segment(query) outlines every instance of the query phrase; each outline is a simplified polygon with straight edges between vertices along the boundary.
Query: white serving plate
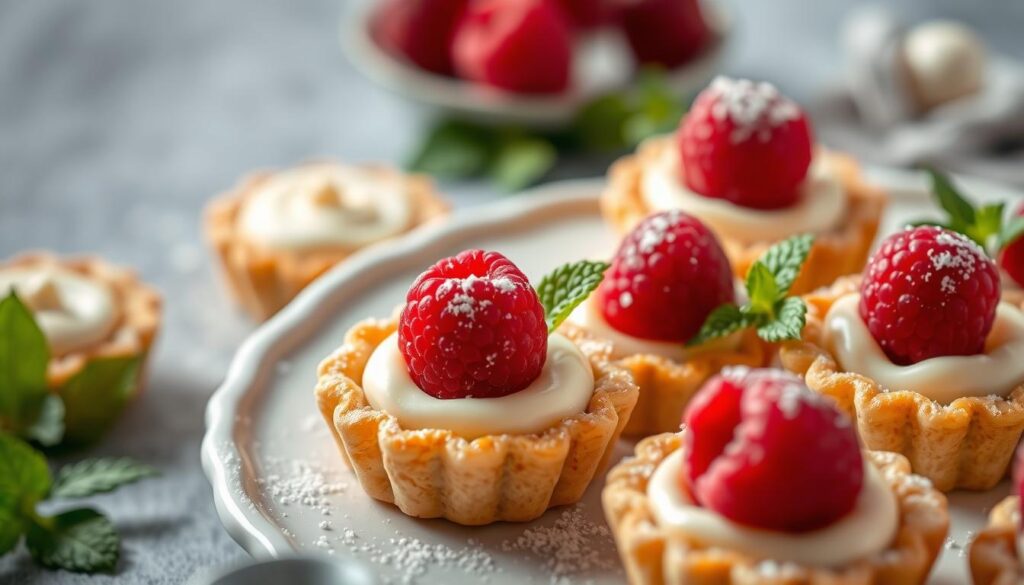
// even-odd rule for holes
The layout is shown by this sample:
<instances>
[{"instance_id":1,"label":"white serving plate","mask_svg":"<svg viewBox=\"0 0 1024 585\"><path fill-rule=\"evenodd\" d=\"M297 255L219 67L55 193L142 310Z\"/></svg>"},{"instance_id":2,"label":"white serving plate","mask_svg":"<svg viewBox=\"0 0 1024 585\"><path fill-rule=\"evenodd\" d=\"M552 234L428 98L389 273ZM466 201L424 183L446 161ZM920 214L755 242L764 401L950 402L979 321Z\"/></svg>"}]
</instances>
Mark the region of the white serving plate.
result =
<instances>
[{"instance_id":1,"label":"white serving plate","mask_svg":"<svg viewBox=\"0 0 1024 585\"><path fill-rule=\"evenodd\" d=\"M205 469L213 487L218 513L231 535L255 557L277 557L298 553L326 554L369 562L383 579L411 582L478 583L509 584L562 582L624 583L613 545L605 532L598 496L604 482L597 480L588 491L581 506L552 510L534 523L465 528L440 520L414 520L366 496L342 462L314 405L313 394L316 363L339 345L347 328L364 317L389 315L417 274L437 259L474 246L504 252L534 280L563 262L586 257L607 257L616 241L599 217L597 199L602 180L556 183L493 205L464 210L444 224L424 228L392 244L364 251L322 277L272 320L255 332L240 349L222 386L210 401L202 454ZM983 524L988 510L1008 492L1007 485L985 493L954 493L951 498L953 527L947 548L930 583L943 585L967 582L965 544ZM886 234L904 221L936 213L924 195L922 177L910 173L872 170L872 178L892 189L892 202L882 230ZM594 534L572 538L570 533L556 533L557 551L540 545L528 552L514 544L526 531L547 530L573 513ZM1020 196L991 183L964 180L961 184L977 199L1006 199ZM617 449L625 455L633 444L623 440ZM581 552L591 555L589 569L579 558Z\"/></svg>"},{"instance_id":2,"label":"white serving plate","mask_svg":"<svg viewBox=\"0 0 1024 585\"><path fill-rule=\"evenodd\" d=\"M545 129L562 127L571 122L581 107L602 94L631 85L633 67L624 40L612 31L603 31L583 38L577 48L570 87L566 92L552 96L531 96L502 92L459 79L438 75L411 65L386 52L372 38L369 27L373 6L380 3L369 0L352 0L342 23L340 37L343 50L350 61L363 75L386 89L419 103L459 116L484 122L518 124ZM723 2L706 0L706 15L717 39L695 59L666 73L666 80L672 90L679 96L695 93L704 87L718 70L731 32L732 22Z\"/></svg>"}]
</instances>

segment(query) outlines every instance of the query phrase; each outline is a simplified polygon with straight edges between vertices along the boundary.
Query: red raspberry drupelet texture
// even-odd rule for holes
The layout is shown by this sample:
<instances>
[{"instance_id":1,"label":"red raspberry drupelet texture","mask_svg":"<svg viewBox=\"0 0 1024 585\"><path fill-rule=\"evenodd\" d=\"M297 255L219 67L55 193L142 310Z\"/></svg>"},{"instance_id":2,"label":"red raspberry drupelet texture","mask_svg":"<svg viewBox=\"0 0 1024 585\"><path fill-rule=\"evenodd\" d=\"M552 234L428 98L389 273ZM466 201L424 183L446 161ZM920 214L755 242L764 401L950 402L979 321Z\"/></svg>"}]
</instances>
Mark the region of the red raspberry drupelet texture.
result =
<instances>
[{"instance_id":1,"label":"red raspberry drupelet texture","mask_svg":"<svg viewBox=\"0 0 1024 585\"><path fill-rule=\"evenodd\" d=\"M572 28L567 17L553 0L477 0L470 4L457 26L452 47L452 55L456 71L461 77L508 91L522 93L556 93L565 90L569 85L572 54Z\"/></svg>"},{"instance_id":2,"label":"red raspberry drupelet texture","mask_svg":"<svg viewBox=\"0 0 1024 585\"><path fill-rule=\"evenodd\" d=\"M423 391L437 398L500 397L524 389L539 376L546 360L548 335L542 304L526 276L502 254L469 249L454 257L441 260L418 277L410 289L400 317L398 343L411 377Z\"/></svg>"},{"instance_id":3,"label":"red raspberry drupelet texture","mask_svg":"<svg viewBox=\"0 0 1024 585\"><path fill-rule=\"evenodd\" d=\"M697 219L680 211L669 211L652 215L639 224L624 239L595 296L607 322L618 331L643 339L686 342L697 333L710 312L722 304L733 301L735 294L732 273L728 259L712 232Z\"/></svg>"},{"instance_id":4,"label":"red raspberry drupelet texture","mask_svg":"<svg viewBox=\"0 0 1024 585\"><path fill-rule=\"evenodd\" d=\"M895 364L906 365L941 356L970 355L981 353L993 324L1001 293L999 272L995 264L978 245L963 235L940 227L924 226L902 231L887 238L869 261L861 283L859 313L874 338Z\"/></svg>"},{"instance_id":5,"label":"red raspberry drupelet texture","mask_svg":"<svg viewBox=\"0 0 1024 585\"><path fill-rule=\"evenodd\" d=\"M825 527L854 509L863 484L864 463L856 435L849 419L836 408L830 400L809 390L797 376L779 370L731 368L707 382L694 398L684 416L683 486L698 503L735 522L769 530L800 532Z\"/></svg>"},{"instance_id":6,"label":"red raspberry drupelet texture","mask_svg":"<svg viewBox=\"0 0 1024 585\"><path fill-rule=\"evenodd\" d=\"M1020 286L1024 286L1024 236L1012 242L1001 250L998 257L999 266ZM1016 211L1015 216L1024 216L1024 205L1021 205Z\"/></svg>"},{"instance_id":7,"label":"red raspberry drupelet texture","mask_svg":"<svg viewBox=\"0 0 1024 585\"><path fill-rule=\"evenodd\" d=\"M719 77L697 97L688 115L684 117L677 134L685 182L689 189L705 197L722 199L744 207L760 209L778 209L794 205L799 199L801 185L811 164L813 141L810 123L801 108L768 83Z\"/></svg>"},{"instance_id":8,"label":"red raspberry drupelet texture","mask_svg":"<svg viewBox=\"0 0 1024 585\"><path fill-rule=\"evenodd\" d=\"M438 74L449 75L453 73L450 49L455 26L465 7L467 0L386 0L378 9L371 23L374 38L382 47L424 69Z\"/></svg>"}]
</instances>

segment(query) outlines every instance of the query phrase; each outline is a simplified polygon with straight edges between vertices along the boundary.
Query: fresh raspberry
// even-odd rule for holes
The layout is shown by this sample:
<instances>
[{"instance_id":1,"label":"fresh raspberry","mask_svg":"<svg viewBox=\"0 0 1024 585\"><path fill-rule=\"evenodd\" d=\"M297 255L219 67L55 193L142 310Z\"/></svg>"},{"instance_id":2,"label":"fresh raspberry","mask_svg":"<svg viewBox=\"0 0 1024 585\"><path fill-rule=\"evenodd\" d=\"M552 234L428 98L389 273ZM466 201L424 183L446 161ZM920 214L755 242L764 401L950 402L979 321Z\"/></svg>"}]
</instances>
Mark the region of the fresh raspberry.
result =
<instances>
[{"instance_id":1,"label":"fresh raspberry","mask_svg":"<svg viewBox=\"0 0 1024 585\"><path fill-rule=\"evenodd\" d=\"M471 3L456 28L452 49L456 71L461 77L509 91L523 93L554 93L564 91L569 85L572 51L571 27L567 18L553 0L478 0Z\"/></svg>"},{"instance_id":2,"label":"fresh raspberry","mask_svg":"<svg viewBox=\"0 0 1024 585\"><path fill-rule=\"evenodd\" d=\"M467 0L389 0L381 6L373 17L371 25L373 36L377 43L390 52L407 59L421 68L444 75L451 75L453 71L450 49L455 26L465 7Z\"/></svg>"},{"instance_id":3,"label":"fresh raspberry","mask_svg":"<svg viewBox=\"0 0 1024 585\"><path fill-rule=\"evenodd\" d=\"M642 64L653 64L673 68L692 60L711 40L711 32L703 15L699 0L633 0L628 2L620 2L622 8L617 15L636 59Z\"/></svg>"},{"instance_id":4,"label":"fresh raspberry","mask_svg":"<svg viewBox=\"0 0 1024 585\"><path fill-rule=\"evenodd\" d=\"M546 360L548 333L540 300L527 278L514 264L500 253L469 250L440 261L420 275L408 292L399 323L398 344L412 378L423 391L437 398L499 397L524 389L539 376Z\"/></svg>"},{"instance_id":5,"label":"fresh raspberry","mask_svg":"<svg viewBox=\"0 0 1024 585\"><path fill-rule=\"evenodd\" d=\"M584 30L596 28L608 22L612 15L612 11L608 0L557 0L558 5L569 18L570 22L578 28Z\"/></svg>"},{"instance_id":6,"label":"fresh raspberry","mask_svg":"<svg viewBox=\"0 0 1024 585\"><path fill-rule=\"evenodd\" d=\"M850 512L856 504L863 482L863 461L856 434L849 419L828 399L811 391L795 376L781 370L730 368L707 382L694 398L684 415L683 485L698 503L736 522L770 530L801 532L824 527Z\"/></svg>"},{"instance_id":7,"label":"fresh raspberry","mask_svg":"<svg viewBox=\"0 0 1024 585\"><path fill-rule=\"evenodd\" d=\"M935 226L923 226L899 232L885 239L869 261L861 283L859 313L874 338L895 364L907 365L938 356L971 355L981 352L993 323L1001 292L998 268L979 246L961 234Z\"/></svg>"},{"instance_id":8,"label":"fresh raspberry","mask_svg":"<svg viewBox=\"0 0 1024 585\"><path fill-rule=\"evenodd\" d=\"M806 177L812 158L813 137L809 121L800 107L768 83L718 77L712 84L698 95L689 113L682 121L677 135L685 183L691 190L706 197L724 199L740 206L759 209L777 209L793 205L799 198L799 187Z\"/></svg>"},{"instance_id":9,"label":"fresh raspberry","mask_svg":"<svg viewBox=\"0 0 1024 585\"><path fill-rule=\"evenodd\" d=\"M1024 286L1024 236L1012 242L1001 250L998 257L998 261L1001 268L1020 286ZM1024 216L1024 205L1021 205L1016 211L1016 216Z\"/></svg>"},{"instance_id":10,"label":"fresh raspberry","mask_svg":"<svg viewBox=\"0 0 1024 585\"><path fill-rule=\"evenodd\" d=\"M711 311L721 305L734 300L735 292L730 264L714 234L696 218L677 210L652 215L636 226L624 239L595 296L608 323L621 332L644 339L686 342L697 333Z\"/></svg>"}]
</instances>

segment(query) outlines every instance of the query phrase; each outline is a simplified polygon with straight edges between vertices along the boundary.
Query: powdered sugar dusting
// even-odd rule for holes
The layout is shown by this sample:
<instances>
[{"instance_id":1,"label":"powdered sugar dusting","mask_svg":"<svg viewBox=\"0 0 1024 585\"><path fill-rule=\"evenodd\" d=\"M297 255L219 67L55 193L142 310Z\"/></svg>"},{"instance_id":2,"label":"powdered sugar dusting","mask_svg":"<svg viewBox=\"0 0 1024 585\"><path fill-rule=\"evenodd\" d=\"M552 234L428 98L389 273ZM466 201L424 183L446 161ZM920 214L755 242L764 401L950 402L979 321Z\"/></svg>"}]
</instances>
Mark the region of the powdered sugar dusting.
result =
<instances>
[{"instance_id":1,"label":"powdered sugar dusting","mask_svg":"<svg viewBox=\"0 0 1024 585\"><path fill-rule=\"evenodd\" d=\"M769 83L718 76L710 86L717 99L711 109L711 115L720 120L730 119L735 127L729 138L734 143L740 143L754 137L763 142L767 142L771 137L773 129L800 117L801 113L799 106L778 91L776 87Z\"/></svg>"},{"instance_id":2,"label":"powdered sugar dusting","mask_svg":"<svg viewBox=\"0 0 1024 585\"><path fill-rule=\"evenodd\" d=\"M588 521L583 513L584 505L578 504L563 511L553 525L528 528L517 539L505 541L502 545L502 549L509 552L525 552L538 556L545 571L549 573L551 585L565 585L576 582L580 573L591 571L616 571L619 565L615 557L602 554L603 547L596 545L602 543L611 544L611 534L607 526Z\"/></svg>"},{"instance_id":3,"label":"powdered sugar dusting","mask_svg":"<svg viewBox=\"0 0 1024 585\"><path fill-rule=\"evenodd\" d=\"M450 297L443 311L473 321L478 310L489 306L493 303L488 299L478 300L472 294L474 283L481 281L489 282L497 291L508 294L516 291L520 284L508 277L499 277L492 279L486 279L472 274L464 278L451 278L446 280L436 289L435 298L441 299L449 295L452 291L457 289L460 291Z\"/></svg>"},{"instance_id":4,"label":"powdered sugar dusting","mask_svg":"<svg viewBox=\"0 0 1024 585\"><path fill-rule=\"evenodd\" d=\"M381 574L382 582L412 585L425 581L427 576L434 571L455 572L474 577L474 582L487 583L490 574L500 571L491 555L475 539L468 539L465 546L455 548L444 544L432 544L413 537L407 537L396 531L394 537L363 539L354 529L346 528L334 541L371 562L387 568L401 577L395 580ZM432 582L449 582L433 578ZM320 538L314 544L319 546Z\"/></svg>"},{"instance_id":5,"label":"powdered sugar dusting","mask_svg":"<svg viewBox=\"0 0 1024 585\"><path fill-rule=\"evenodd\" d=\"M293 506L297 505L313 509L326 516L331 514L330 496L344 492L348 484L338 481L332 472L317 463L295 459L286 459L270 458L267 465L275 470L257 481L273 500L283 507Z\"/></svg>"},{"instance_id":6,"label":"powdered sugar dusting","mask_svg":"<svg viewBox=\"0 0 1024 585\"><path fill-rule=\"evenodd\" d=\"M984 253L976 243L962 235L954 232L944 232L936 236L936 242L946 248L941 250L931 249L926 252L934 271L956 270L961 282L969 280L977 269L978 258L984 258ZM943 277L940 284L942 292L951 293L956 292L956 282L947 275Z\"/></svg>"}]
</instances>

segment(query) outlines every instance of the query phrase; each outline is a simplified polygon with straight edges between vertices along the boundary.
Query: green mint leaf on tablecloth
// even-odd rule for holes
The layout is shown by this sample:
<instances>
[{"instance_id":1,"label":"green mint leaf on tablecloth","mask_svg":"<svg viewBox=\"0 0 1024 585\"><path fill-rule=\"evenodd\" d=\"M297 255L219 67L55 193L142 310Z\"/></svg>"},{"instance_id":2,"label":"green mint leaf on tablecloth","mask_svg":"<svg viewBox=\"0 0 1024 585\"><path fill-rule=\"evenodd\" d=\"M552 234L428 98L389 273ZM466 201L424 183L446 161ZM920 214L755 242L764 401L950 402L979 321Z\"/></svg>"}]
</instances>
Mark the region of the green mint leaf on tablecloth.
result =
<instances>
[{"instance_id":1,"label":"green mint leaf on tablecloth","mask_svg":"<svg viewBox=\"0 0 1024 585\"><path fill-rule=\"evenodd\" d=\"M465 122L448 120L436 125L427 136L408 166L411 171L427 173L441 177L454 179L471 177L483 173L489 165L494 147L495 133L490 129Z\"/></svg>"},{"instance_id":2,"label":"green mint leaf on tablecloth","mask_svg":"<svg viewBox=\"0 0 1024 585\"><path fill-rule=\"evenodd\" d=\"M997 247L1000 250L1011 244L1024 234L1024 217L1014 217L1001 228L998 238Z\"/></svg>"},{"instance_id":3,"label":"green mint leaf on tablecloth","mask_svg":"<svg viewBox=\"0 0 1024 585\"><path fill-rule=\"evenodd\" d=\"M782 241L769 248L761 260L774 277L780 296L786 295L797 277L813 246L814 236L810 234L801 234Z\"/></svg>"},{"instance_id":4,"label":"green mint leaf on tablecloth","mask_svg":"<svg viewBox=\"0 0 1024 585\"><path fill-rule=\"evenodd\" d=\"M727 304L718 307L710 313L697 334L686 345L691 346L697 346L717 338L725 337L740 330L755 326L763 319L761 316L744 312L741 308L733 304Z\"/></svg>"},{"instance_id":5,"label":"green mint leaf on tablecloth","mask_svg":"<svg viewBox=\"0 0 1024 585\"><path fill-rule=\"evenodd\" d=\"M99 458L84 460L61 468L56 477L51 493L52 498L78 498L111 491L125 485L156 475L156 469L128 458Z\"/></svg>"},{"instance_id":6,"label":"green mint leaf on tablecloth","mask_svg":"<svg viewBox=\"0 0 1024 585\"><path fill-rule=\"evenodd\" d=\"M561 266L551 273L543 277L537 288L537 292L544 310L549 333L554 331L571 313L579 305L598 287L609 265L605 262L584 260Z\"/></svg>"},{"instance_id":7,"label":"green mint leaf on tablecloth","mask_svg":"<svg viewBox=\"0 0 1024 585\"><path fill-rule=\"evenodd\" d=\"M786 340L799 339L805 323L807 307L803 300L798 297L789 297L780 301L775 311L775 317L758 326L757 330L758 336L766 341L774 343Z\"/></svg>"},{"instance_id":8,"label":"green mint leaf on tablecloth","mask_svg":"<svg viewBox=\"0 0 1024 585\"><path fill-rule=\"evenodd\" d=\"M89 508L80 508L46 518L39 518L29 526L26 539L29 550L34 560L44 567L82 573L112 572L116 568L120 550L120 539L115 528L108 518L97 511Z\"/></svg>"},{"instance_id":9,"label":"green mint leaf on tablecloth","mask_svg":"<svg viewBox=\"0 0 1024 585\"><path fill-rule=\"evenodd\" d=\"M11 435L0 433L0 508L21 514L26 510L32 510L35 504L46 497L51 487L51 476L44 457L25 442Z\"/></svg>"},{"instance_id":10,"label":"green mint leaf on tablecloth","mask_svg":"<svg viewBox=\"0 0 1024 585\"><path fill-rule=\"evenodd\" d=\"M60 390L65 406L65 441L72 443L88 443L98 438L110 428L118 418L133 392L137 389L143 356L94 358L76 375L69 380Z\"/></svg>"},{"instance_id":11,"label":"green mint leaf on tablecloth","mask_svg":"<svg viewBox=\"0 0 1024 585\"><path fill-rule=\"evenodd\" d=\"M798 235L773 245L753 264L748 272L745 282L748 299L743 305L727 304L716 308L707 318L696 336L688 342L688 346L700 345L713 339L723 337L754 326L759 337L771 343L800 337L805 322L806 306L801 298L787 296L791 287L807 258L814 240L809 235Z\"/></svg>"},{"instance_id":12,"label":"green mint leaf on tablecloth","mask_svg":"<svg viewBox=\"0 0 1024 585\"><path fill-rule=\"evenodd\" d=\"M24 522L21 513L18 511L10 509L0 508L0 556L1 556L12 550L18 545L25 530Z\"/></svg>"},{"instance_id":13,"label":"green mint leaf on tablecloth","mask_svg":"<svg viewBox=\"0 0 1024 585\"><path fill-rule=\"evenodd\" d=\"M45 397L42 402L35 422L24 430L23 435L27 438L35 441L44 447L51 447L60 443L64 437L65 433L64 419L65 411L64 401L59 397L51 394Z\"/></svg>"},{"instance_id":14,"label":"green mint leaf on tablecloth","mask_svg":"<svg viewBox=\"0 0 1024 585\"><path fill-rule=\"evenodd\" d=\"M32 313L13 291L0 302L0 430L6 430L20 435L35 422L49 393L46 374L50 356L49 348L44 335L36 323Z\"/></svg>"},{"instance_id":15,"label":"green mint leaf on tablecloth","mask_svg":"<svg viewBox=\"0 0 1024 585\"><path fill-rule=\"evenodd\" d=\"M522 136L504 138L495 155L489 173L498 185L509 191L521 190L535 183L551 170L557 161L557 151L551 143L541 138Z\"/></svg>"},{"instance_id":16,"label":"green mint leaf on tablecloth","mask_svg":"<svg viewBox=\"0 0 1024 585\"><path fill-rule=\"evenodd\" d=\"M957 231L963 231L975 224L976 219L975 210L971 203L959 193L948 176L934 169L925 169L930 179L932 192L941 208L948 214L951 228Z\"/></svg>"}]
</instances>

